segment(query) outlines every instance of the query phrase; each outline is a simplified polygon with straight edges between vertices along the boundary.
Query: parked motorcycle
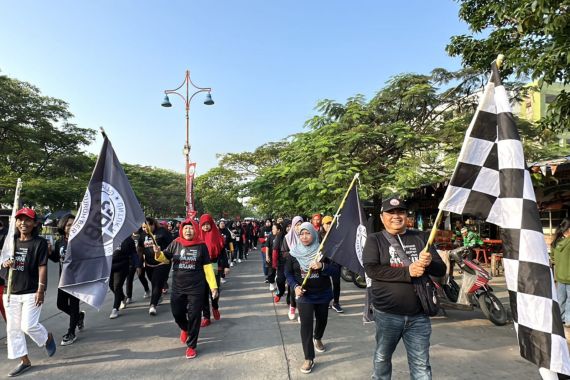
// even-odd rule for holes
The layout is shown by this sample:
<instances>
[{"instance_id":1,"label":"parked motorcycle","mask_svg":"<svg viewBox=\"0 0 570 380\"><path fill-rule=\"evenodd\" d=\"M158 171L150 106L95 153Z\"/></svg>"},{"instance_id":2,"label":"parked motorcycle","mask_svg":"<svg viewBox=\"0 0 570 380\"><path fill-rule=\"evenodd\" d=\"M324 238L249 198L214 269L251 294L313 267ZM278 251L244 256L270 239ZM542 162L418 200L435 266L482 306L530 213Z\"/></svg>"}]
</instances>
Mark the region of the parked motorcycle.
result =
<instances>
[{"instance_id":1,"label":"parked motorcycle","mask_svg":"<svg viewBox=\"0 0 570 380\"><path fill-rule=\"evenodd\" d=\"M442 309L471 310L475 307L479 307L487 319L496 325L501 326L507 324L507 312L500 300L495 295L492 288L488 285L491 275L486 271L474 260L470 259L471 251L468 247L461 247L450 251L450 259L454 261L460 267L463 272L463 277L461 286L460 287L451 275L443 285L434 280L438 292L438 296Z\"/></svg>"}]
</instances>

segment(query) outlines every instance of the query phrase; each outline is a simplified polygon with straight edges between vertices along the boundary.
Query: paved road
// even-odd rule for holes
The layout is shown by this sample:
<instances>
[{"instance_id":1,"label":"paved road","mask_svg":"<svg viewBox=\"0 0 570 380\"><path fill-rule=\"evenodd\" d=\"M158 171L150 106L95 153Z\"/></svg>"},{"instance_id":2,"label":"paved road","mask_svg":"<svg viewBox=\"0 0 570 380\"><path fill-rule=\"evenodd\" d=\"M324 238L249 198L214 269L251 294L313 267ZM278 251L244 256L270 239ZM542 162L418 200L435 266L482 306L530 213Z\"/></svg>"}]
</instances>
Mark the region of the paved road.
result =
<instances>
[{"instance_id":1,"label":"paved road","mask_svg":"<svg viewBox=\"0 0 570 380\"><path fill-rule=\"evenodd\" d=\"M288 321L286 304L274 304L261 274L261 259L255 250L249 260L234 267L227 283L222 290L221 307L222 319L201 330L197 358L190 361L184 358L185 348L178 340L179 330L172 320L167 296L156 317L148 316L148 304L142 300L143 289L136 281L134 303L115 320L107 319L111 308L111 294L108 295L103 309L99 312L87 306L86 327L73 346L59 347L55 357L47 358L43 349L36 346L28 338L28 346L34 367L21 378L47 379L200 379L211 377L222 379L299 379L311 376L323 379L370 379L374 343L374 324L363 325L361 321L364 292L351 284L342 281L341 302L345 309L344 315L331 311L324 339L328 351L317 355L315 367L311 375L303 375L298 371L303 359L298 322ZM434 379L539 379L536 367L520 358L512 324L502 327L495 326L483 317L480 311L469 312L449 311L447 317L433 317L431 358ZM66 329L68 318L56 309L57 267L50 262L48 294L42 317L43 324L52 332L59 342ZM393 379L409 379L405 351L400 343L393 359ZM10 371L18 362L5 359L0 362L0 377ZM498 295L505 303L507 295L500 287L504 279L498 278L494 280L499 287ZM0 343L0 354L6 358L6 346ZM6 340L3 330L0 339Z\"/></svg>"}]
</instances>

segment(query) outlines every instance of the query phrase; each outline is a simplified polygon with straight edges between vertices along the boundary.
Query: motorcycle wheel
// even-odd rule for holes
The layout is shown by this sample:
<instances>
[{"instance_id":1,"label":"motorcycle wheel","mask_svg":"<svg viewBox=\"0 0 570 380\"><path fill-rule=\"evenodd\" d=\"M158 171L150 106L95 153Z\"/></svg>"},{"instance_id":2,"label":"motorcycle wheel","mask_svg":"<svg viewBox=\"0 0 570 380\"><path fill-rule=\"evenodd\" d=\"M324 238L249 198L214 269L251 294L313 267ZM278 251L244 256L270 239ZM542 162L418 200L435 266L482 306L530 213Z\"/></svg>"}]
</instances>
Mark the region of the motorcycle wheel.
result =
<instances>
[{"instance_id":1,"label":"motorcycle wheel","mask_svg":"<svg viewBox=\"0 0 570 380\"><path fill-rule=\"evenodd\" d=\"M486 318L487 318L493 323L498 326L504 326L507 322L507 313L504 307L498 298L491 292L484 293L478 298L478 302L481 309Z\"/></svg>"},{"instance_id":2,"label":"motorcycle wheel","mask_svg":"<svg viewBox=\"0 0 570 380\"><path fill-rule=\"evenodd\" d=\"M341 267L341 271L340 273L341 277L344 281L351 282L353 281L352 274L352 272L347 268L343 266Z\"/></svg>"},{"instance_id":3,"label":"motorcycle wheel","mask_svg":"<svg viewBox=\"0 0 570 380\"><path fill-rule=\"evenodd\" d=\"M352 273L352 281L358 288L362 288L363 289L367 287L365 276L362 276L358 274L354 273Z\"/></svg>"}]
</instances>

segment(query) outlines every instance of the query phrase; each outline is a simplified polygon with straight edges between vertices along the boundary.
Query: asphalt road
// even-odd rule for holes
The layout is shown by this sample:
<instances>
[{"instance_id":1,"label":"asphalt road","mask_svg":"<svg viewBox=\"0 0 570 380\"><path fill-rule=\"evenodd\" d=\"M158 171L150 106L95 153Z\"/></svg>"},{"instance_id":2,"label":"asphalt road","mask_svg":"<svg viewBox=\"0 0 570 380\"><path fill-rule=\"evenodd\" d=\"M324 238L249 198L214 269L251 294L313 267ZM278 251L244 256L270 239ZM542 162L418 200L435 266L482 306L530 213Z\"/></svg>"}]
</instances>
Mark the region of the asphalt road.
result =
<instances>
[{"instance_id":1,"label":"asphalt road","mask_svg":"<svg viewBox=\"0 0 570 380\"><path fill-rule=\"evenodd\" d=\"M142 298L143 290L137 279L135 285L134 303L122 311L119 319L109 320L112 298L108 293L104 307L98 312L86 305L81 306L87 313L84 330L73 345L63 347L59 345L68 323L68 317L56 308L57 266L50 262L48 292L41 320L58 342L57 354L50 358L28 338L28 346L33 366L22 378L41 379L199 379L210 377L221 379L299 379L312 376L324 379L369 379L371 375L375 328L374 324L362 325L364 291L342 280L341 302L345 310L342 315L330 310L327 328L323 340L328 351L317 355L315 368L309 376L299 372L303 359L298 322L288 320L285 301L275 305L261 274L261 259L258 251L252 251L249 260L234 267L221 293L220 309L222 318L200 332L197 359L185 360L185 348L178 340L179 330L173 321L167 296L158 308L158 316L148 316L148 302ZM486 320L480 311L448 311L446 316L432 318L431 361L434 379L540 379L536 367L519 356L513 324L499 327ZM410 379L405 352L401 342L393 358L393 379ZM17 360L0 360L0 378L17 365ZM498 291L497 295L507 305L503 277L493 281ZM6 358L6 345L0 343L0 354ZM0 338L5 341L5 329L2 329Z\"/></svg>"}]
</instances>

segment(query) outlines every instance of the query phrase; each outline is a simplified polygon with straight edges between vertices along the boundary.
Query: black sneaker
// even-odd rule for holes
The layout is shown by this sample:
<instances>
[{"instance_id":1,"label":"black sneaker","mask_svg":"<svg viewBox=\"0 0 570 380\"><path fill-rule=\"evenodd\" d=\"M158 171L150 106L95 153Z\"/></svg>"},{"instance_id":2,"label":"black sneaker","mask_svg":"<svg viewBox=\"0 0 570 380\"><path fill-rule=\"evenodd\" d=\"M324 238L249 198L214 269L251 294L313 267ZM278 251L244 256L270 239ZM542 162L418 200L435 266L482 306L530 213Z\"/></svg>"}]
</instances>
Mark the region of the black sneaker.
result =
<instances>
[{"instance_id":1,"label":"black sneaker","mask_svg":"<svg viewBox=\"0 0 570 380\"><path fill-rule=\"evenodd\" d=\"M31 364L28 364L20 363L17 367L8 374L9 377L14 377L18 376L26 371L30 368L31 368Z\"/></svg>"},{"instance_id":2,"label":"black sneaker","mask_svg":"<svg viewBox=\"0 0 570 380\"><path fill-rule=\"evenodd\" d=\"M340 305L341 304L335 303L332 305L332 309L336 311L338 313L343 313L344 311Z\"/></svg>"},{"instance_id":3,"label":"black sneaker","mask_svg":"<svg viewBox=\"0 0 570 380\"><path fill-rule=\"evenodd\" d=\"M48 338L45 344L46 351L48 356L51 357L55 354L56 350L56 344L54 339L52 333L48 333Z\"/></svg>"},{"instance_id":4,"label":"black sneaker","mask_svg":"<svg viewBox=\"0 0 570 380\"><path fill-rule=\"evenodd\" d=\"M77 338L76 337L74 333L70 332L68 332L68 333L64 335L61 342L61 346L65 346L73 344Z\"/></svg>"},{"instance_id":5,"label":"black sneaker","mask_svg":"<svg viewBox=\"0 0 570 380\"><path fill-rule=\"evenodd\" d=\"M77 327L79 331L81 331L85 328L84 327L85 311L81 311L79 314L79 318L77 323Z\"/></svg>"}]
</instances>

